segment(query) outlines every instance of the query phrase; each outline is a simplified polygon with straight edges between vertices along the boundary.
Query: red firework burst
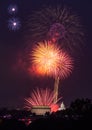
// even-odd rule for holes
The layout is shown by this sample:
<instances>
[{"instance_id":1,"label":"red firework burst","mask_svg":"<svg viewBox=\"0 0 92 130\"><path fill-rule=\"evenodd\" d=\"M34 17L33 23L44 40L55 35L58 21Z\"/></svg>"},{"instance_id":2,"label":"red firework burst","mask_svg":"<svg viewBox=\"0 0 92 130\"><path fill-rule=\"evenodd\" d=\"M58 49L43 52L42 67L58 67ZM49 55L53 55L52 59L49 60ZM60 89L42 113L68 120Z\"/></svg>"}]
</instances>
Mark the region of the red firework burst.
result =
<instances>
[{"instance_id":1,"label":"red firework burst","mask_svg":"<svg viewBox=\"0 0 92 130\"><path fill-rule=\"evenodd\" d=\"M33 91L30 96L30 97L25 99L25 106L28 110L29 109L33 106L49 106L52 110L52 107L55 105L53 104L55 95L54 96L54 91L52 91L52 90L47 88L45 89L40 89L36 88L38 89L34 90ZM56 101L58 102L61 98L60 98Z\"/></svg>"}]
</instances>

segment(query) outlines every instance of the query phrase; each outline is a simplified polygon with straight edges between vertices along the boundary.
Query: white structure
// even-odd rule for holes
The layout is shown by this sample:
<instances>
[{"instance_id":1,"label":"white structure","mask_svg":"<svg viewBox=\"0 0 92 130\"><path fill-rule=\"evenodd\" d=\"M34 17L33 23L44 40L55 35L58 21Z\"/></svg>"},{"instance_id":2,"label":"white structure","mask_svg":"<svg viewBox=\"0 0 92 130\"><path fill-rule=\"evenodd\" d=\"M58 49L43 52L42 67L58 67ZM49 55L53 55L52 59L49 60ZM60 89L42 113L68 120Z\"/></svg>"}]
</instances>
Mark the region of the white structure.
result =
<instances>
[{"instance_id":1,"label":"white structure","mask_svg":"<svg viewBox=\"0 0 92 130\"><path fill-rule=\"evenodd\" d=\"M45 115L46 112L50 112L51 110L52 109L48 106L33 106L31 110L31 112L36 114L37 115Z\"/></svg>"},{"instance_id":2,"label":"white structure","mask_svg":"<svg viewBox=\"0 0 92 130\"><path fill-rule=\"evenodd\" d=\"M66 109L64 103L62 102L59 109L57 110L65 110Z\"/></svg>"}]
</instances>

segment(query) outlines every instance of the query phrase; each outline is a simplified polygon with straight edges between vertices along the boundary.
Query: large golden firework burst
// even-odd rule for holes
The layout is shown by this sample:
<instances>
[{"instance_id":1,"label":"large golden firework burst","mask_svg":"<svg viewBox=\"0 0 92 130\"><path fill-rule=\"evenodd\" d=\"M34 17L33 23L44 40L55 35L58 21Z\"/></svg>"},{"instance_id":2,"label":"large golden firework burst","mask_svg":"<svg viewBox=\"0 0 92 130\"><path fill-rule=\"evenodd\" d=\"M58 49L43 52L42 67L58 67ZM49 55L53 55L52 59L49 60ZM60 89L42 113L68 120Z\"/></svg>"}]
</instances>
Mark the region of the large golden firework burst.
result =
<instances>
[{"instance_id":1,"label":"large golden firework burst","mask_svg":"<svg viewBox=\"0 0 92 130\"><path fill-rule=\"evenodd\" d=\"M45 42L39 42L38 44L34 45L34 47L32 53L30 54L31 56L32 63L32 67L33 67L37 75L38 74L43 76L46 75L51 77L55 77L53 78L57 77L64 78L68 76L72 71L73 66L71 65L73 65L72 62L73 64L72 60L68 54L62 50L60 48L57 44L53 44L52 42L43 41Z\"/></svg>"}]
</instances>

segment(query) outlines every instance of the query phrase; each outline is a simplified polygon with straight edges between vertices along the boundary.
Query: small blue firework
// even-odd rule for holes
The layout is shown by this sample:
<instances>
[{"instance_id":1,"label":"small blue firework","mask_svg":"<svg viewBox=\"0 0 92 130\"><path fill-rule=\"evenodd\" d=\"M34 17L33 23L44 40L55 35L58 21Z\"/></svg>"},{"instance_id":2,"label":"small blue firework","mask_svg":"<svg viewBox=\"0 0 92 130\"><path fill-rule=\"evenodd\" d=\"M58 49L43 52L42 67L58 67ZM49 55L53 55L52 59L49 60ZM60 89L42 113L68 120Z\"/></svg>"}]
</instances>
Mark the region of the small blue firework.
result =
<instances>
[{"instance_id":1,"label":"small blue firework","mask_svg":"<svg viewBox=\"0 0 92 130\"><path fill-rule=\"evenodd\" d=\"M10 5L8 8L9 15L10 14L16 14L18 10L18 9L17 5Z\"/></svg>"},{"instance_id":2,"label":"small blue firework","mask_svg":"<svg viewBox=\"0 0 92 130\"><path fill-rule=\"evenodd\" d=\"M19 30L21 26L21 23L19 19L17 18L12 18L8 20L8 26L9 30L13 30L14 31Z\"/></svg>"}]
</instances>

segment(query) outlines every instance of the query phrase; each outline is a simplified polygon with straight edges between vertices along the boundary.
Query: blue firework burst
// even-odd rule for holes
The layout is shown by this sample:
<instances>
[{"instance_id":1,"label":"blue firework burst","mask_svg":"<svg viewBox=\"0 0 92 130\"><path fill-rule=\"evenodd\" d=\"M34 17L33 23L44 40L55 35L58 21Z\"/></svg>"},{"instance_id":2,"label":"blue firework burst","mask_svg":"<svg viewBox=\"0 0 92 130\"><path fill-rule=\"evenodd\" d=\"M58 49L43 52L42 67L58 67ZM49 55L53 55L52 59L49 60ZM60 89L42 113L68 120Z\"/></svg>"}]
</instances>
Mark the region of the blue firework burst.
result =
<instances>
[{"instance_id":1,"label":"blue firework burst","mask_svg":"<svg viewBox=\"0 0 92 130\"><path fill-rule=\"evenodd\" d=\"M12 18L8 20L8 26L9 30L13 30L14 31L19 30L21 26L21 23L19 19L17 18Z\"/></svg>"},{"instance_id":2,"label":"blue firework burst","mask_svg":"<svg viewBox=\"0 0 92 130\"><path fill-rule=\"evenodd\" d=\"M18 10L18 9L17 5L13 5L15 4L11 5L8 7L8 10L9 14L16 14Z\"/></svg>"}]
</instances>

